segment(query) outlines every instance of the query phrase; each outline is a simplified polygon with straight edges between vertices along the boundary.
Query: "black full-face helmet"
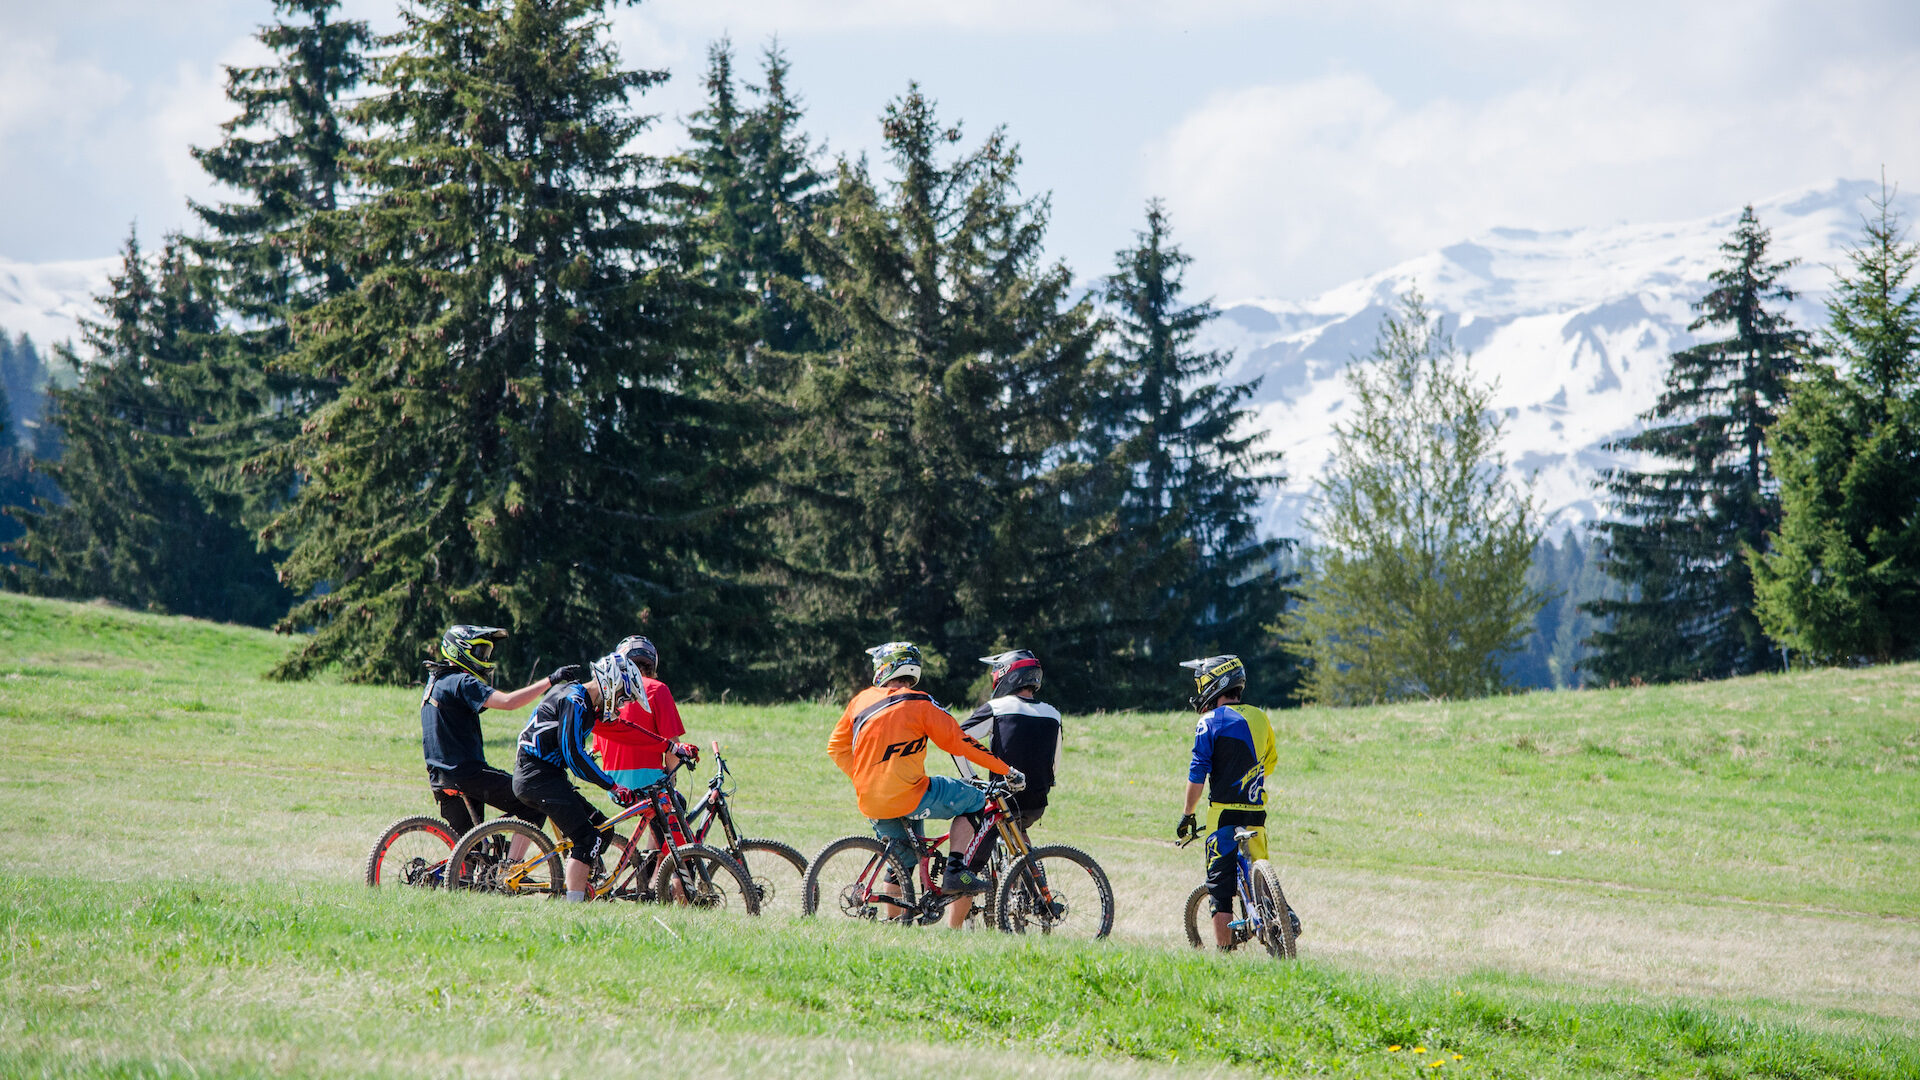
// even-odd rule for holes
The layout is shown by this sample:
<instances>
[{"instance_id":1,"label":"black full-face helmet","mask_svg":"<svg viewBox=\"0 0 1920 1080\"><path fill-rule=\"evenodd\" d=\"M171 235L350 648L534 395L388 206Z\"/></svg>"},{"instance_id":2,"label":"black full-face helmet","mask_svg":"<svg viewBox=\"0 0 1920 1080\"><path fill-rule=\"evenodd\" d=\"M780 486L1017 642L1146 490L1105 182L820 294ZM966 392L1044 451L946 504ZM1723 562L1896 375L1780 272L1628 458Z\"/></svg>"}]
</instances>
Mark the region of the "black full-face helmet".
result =
<instances>
[{"instance_id":1,"label":"black full-face helmet","mask_svg":"<svg viewBox=\"0 0 1920 1080\"><path fill-rule=\"evenodd\" d=\"M980 658L981 662L989 665L992 683L990 697L997 698L1007 696L1026 688L1038 689L1043 683L1043 672L1039 661L1030 650L1020 649Z\"/></svg>"},{"instance_id":2,"label":"black full-face helmet","mask_svg":"<svg viewBox=\"0 0 1920 1080\"><path fill-rule=\"evenodd\" d=\"M502 628L464 624L455 624L444 633L439 646L441 656L445 662L483 680L489 678L496 665L493 655L495 644L508 636L508 631Z\"/></svg>"},{"instance_id":3,"label":"black full-face helmet","mask_svg":"<svg viewBox=\"0 0 1920 1080\"><path fill-rule=\"evenodd\" d=\"M1194 674L1194 691L1189 700L1190 706L1202 713L1210 711L1219 697L1230 690L1244 687L1248 681L1245 664L1236 655L1224 654L1207 658L1185 661L1180 664Z\"/></svg>"}]
</instances>

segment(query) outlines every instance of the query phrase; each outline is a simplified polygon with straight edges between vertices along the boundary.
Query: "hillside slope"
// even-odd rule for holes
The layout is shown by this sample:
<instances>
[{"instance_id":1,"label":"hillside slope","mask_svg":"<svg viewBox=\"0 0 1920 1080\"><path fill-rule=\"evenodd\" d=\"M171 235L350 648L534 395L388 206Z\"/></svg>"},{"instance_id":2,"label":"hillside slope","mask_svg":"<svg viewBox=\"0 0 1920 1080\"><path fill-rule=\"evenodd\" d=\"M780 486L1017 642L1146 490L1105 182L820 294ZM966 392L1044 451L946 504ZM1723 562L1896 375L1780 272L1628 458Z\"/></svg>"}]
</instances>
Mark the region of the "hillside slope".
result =
<instances>
[{"instance_id":1,"label":"hillside slope","mask_svg":"<svg viewBox=\"0 0 1920 1080\"><path fill-rule=\"evenodd\" d=\"M368 843L393 818L429 810L418 758L417 689L263 682L257 675L290 643L262 632L0 594L0 816L38 857L0 888L0 921L10 944L0 976L23 990L0 1003L0 1073L513 1075L562 1067L559 1054L609 1066L650 1055L657 1022L682 1034L698 1072L887 1075L961 1066L970 1045L1010 1075L1148 1075L1166 1063L1367 1076L1405 1075L1414 1044L1475 1075L1695 1075L1898 1076L1920 1069L1920 905L1910 874L1920 847L1920 668L1820 672L1681 687L1532 695L1464 704L1280 713L1274 849L1288 893L1308 924L1300 968L1278 973L1264 958L1195 955L1181 943L1176 906L1198 879L1197 856L1171 848L1190 722L1181 714L1070 715L1066 778L1036 839L1084 846L1109 868L1120 904L1116 941L1090 946L771 919L749 927L619 906L583 912L465 897L370 895L355 881ZM799 703L777 708L688 706L693 735L726 742L747 826L808 850L865 826L822 748L836 709ZM488 755L508 763L519 717L489 717Z\"/></svg>"}]
</instances>

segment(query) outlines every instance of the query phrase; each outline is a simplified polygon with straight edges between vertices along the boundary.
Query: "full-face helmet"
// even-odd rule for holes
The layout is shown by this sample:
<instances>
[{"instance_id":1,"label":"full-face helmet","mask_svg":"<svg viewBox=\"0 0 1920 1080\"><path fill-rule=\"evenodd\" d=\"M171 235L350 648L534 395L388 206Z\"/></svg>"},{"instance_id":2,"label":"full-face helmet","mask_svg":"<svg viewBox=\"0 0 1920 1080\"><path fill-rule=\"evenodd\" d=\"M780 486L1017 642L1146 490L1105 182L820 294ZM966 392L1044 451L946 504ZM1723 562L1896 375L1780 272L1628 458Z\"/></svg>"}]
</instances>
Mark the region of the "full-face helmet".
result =
<instances>
[{"instance_id":1,"label":"full-face helmet","mask_svg":"<svg viewBox=\"0 0 1920 1080\"><path fill-rule=\"evenodd\" d=\"M1007 696L1026 688L1038 689L1043 683L1043 672L1039 661L1030 650L1020 649L980 658L981 662L989 665L992 682L990 696L995 698Z\"/></svg>"},{"instance_id":2,"label":"full-face helmet","mask_svg":"<svg viewBox=\"0 0 1920 1080\"><path fill-rule=\"evenodd\" d=\"M483 680L488 679L496 666L493 656L495 644L508 636L508 631L497 627L456 624L446 630L439 644L439 652L444 662Z\"/></svg>"},{"instance_id":3,"label":"full-face helmet","mask_svg":"<svg viewBox=\"0 0 1920 1080\"><path fill-rule=\"evenodd\" d=\"M1194 691L1189 700L1190 706L1202 713L1210 711L1219 697L1230 690L1245 687L1247 680L1246 667L1236 655L1225 654L1202 659L1183 661L1181 666L1190 670L1194 678Z\"/></svg>"},{"instance_id":4,"label":"full-face helmet","mask_svg":"<svg viewBox=\"0 0 1920 1080\"><path fill-rule=\"evenodd\" d=\"M922 657L916 646L912 642L897 641L875 646L867 651L874 668L873 685L882 686L893 679L906 678L917 684L922 672Z\"/></svg>"}]
</instances>

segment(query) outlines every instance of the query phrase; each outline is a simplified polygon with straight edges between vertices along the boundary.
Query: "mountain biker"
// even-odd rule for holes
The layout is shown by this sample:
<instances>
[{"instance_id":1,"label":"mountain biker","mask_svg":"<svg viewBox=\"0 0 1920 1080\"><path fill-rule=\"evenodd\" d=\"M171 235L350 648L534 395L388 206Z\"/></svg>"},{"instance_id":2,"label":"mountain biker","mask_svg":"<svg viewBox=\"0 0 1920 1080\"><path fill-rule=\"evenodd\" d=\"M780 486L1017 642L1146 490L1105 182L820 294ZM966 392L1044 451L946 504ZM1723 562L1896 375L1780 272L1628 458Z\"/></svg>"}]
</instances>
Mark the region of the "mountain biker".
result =
<instances>
[{"instance_id":1,"label":"mountain biker","mask_svg":"<svg viewBox=\"0 0 1920 1080\"><path fill-rule=\"evenodd\" d=\"M607 818L571 784L569 773L611 792L614 802L626 807L635 799L633 792L605 772L586 751L587 741L598 723L616 724L623 704L645 701L640 672L625 656L615 652L593 662L591 681L556 688L546 695L519 736L513 794L550 817L556 830L572 843L564 869L567 900L584 901L592 864L605 845L605 835L595 828Z\"/></svg>"},{"instance_id":2,"label":"mountain biker","mask_svg":"<svg viewBox=\"0 0 1920 1080\"><path fill-rule=\"evenodd\" d=\"M487 709L513 711L526 706L552 687L579 679L583 673L578 665L562 665L547 677L512 692L497 691L487 681L497 665L492 656L497 642L507 637L509 631L496 627L457 624L447 629L439 644L440 660L427 662L428 678L421 702L423 752L430 784L442 817L458 837L478 824L469 812L467 799L493 806L508 816L521 818L538 827L545 817L514 796L511 775L486 763L479 714Z\"/></svg>"},{"instance_id":3,"label":"mountain biker","mask_svg":"<svg viewBox=\"0 0 1920 1080\"><path fill-rule=\"evenodd\" d=\"M979 659L990 667L989 700L977 707L961 724L962 732L1026 775L1025 789L1012 801L1022 828L1032 828L1045 813L1049 792L1056 779L1064 741L1061 716L1055 707L1035 700L1044 678L1040 663L1031 651L1022 648ZM956 817L952 823L947 872L951 874L970 873L978 868L964 865L965 851L975 838L976 822L969 817ZM963 895L948 908L948 925L957 929L963 925L973 901ZM961 776L972 779L972 764L961 758L954 759ZM979 855L984 857L991 848L984 845Z\"/></svg>"},{"instance_id":4,"label":"mountain biker","mask_svg":"<svg viewBox=\"0 0 1920 1080\"><path fill-rule=\"evenodd\" d=\"M657 677L658 651L647 637L635 635L622 640L613 651L628 658L639 671L646 701L644 707L638 700L621 706L621 724L595 728L593 749L599 754L601 767L619 784L635 791L662 780L668 765L667 757L675 750L697 763L698 747L691 743L677 742L686 731L670 689Z\"/></svg>"},{"instance_id":5,"label":"mountain biker","mask_svg":"<svg viewBox=\"0 0 1920 1080\"><path fill-rule=\"evenodd\" d=\"M593 741L603 769L619 784L635 792L659 781L666 776L669 754L675 753L694 764L699 760L698 746L689 742L676 742L686 731L669 687L657 678L658 650L645 636L634 635L622 640L613 651L627 657L640 672L647 707L636 701L622 705L619 716L623 724L597 726ZM659 838L651 829L645 836L643 848L650 851L658 846ZM675 792L681 811L685 811L684 800Z\"/></svg>"},{"instance_id":6,"label":"mountain biker","mask_svg":"<svg viewBox=\"0 0 1920 1080\"><path fill-rule=\"evenodd\" d=\"M1267 858L1265 793L1267 782L1278 760L1271 723L1265 712L1241 701L1247 681L1246 667L1236 655L1221 655L1181 663L1193 673L1195 690L1188 702L1200 715L1196 728L1183 814L1175 833L1183 841L1199 833L1195 810L1204 791L1209 803L1206 845L1206 883L1212 902L1214 937L1222 951L1233 946L1232 905L1237 889L1237 860L1234 829L1250 828L1249 857L1255 860Z\"/></svg>"},{"instance_id":7,"label":"mountain biker","mask_svg":"<svg viewBox=\"0 0 1920 1080\"><path fill-rule=\"evenodd\" d=\"M870 819L875 836L884 841L901 866L910 871L917 860L917 840L924 839L923 821L928 818L951 818L983 810L986 798L980 791L952 777L929 777L923 765L928 743L1009 778L1011 787L1025 783L1023 774L963 734L955 718L926 694L914 690L922 670L921 654L913 643L896 641L867 650L874 667L873 685L853 696L830 737L826 752L854 784L859 811ZM983 892L988 885L979 875L947 869L939 889L951 895Z\"/></svg>"}]
</instances>

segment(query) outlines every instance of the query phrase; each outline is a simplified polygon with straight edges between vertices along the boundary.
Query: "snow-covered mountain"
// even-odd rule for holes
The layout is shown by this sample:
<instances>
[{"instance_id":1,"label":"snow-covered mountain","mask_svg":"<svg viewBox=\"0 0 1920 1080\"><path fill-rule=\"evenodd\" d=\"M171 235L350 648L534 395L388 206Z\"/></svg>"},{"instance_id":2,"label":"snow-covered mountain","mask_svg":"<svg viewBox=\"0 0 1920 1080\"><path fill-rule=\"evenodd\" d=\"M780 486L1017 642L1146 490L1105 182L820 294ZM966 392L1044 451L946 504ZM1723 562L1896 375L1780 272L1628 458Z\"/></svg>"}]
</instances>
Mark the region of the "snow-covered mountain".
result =
<instances>
[{"instance_id":1,"label":"snow-covered mountain","mask_svg":"<svg viewBox=\"0 0 1920 1080\"><path fill-rule=\"evenodd\" d=\"M1236 352L1229 379L1264 378L1255 400L1257 424L1284 456L1287 484L1267 507L1265 526L1273 534L1298 535L1312 480L1326 465L1348 391L1342 373L1352 358L1370 351L1381 318L1409 288L1417 287L1454 335L1480 377L1497 380L1495 404L1506 413L1506 451L1515 473L1536 476L1541 508L1556 522L1574 523L1598 515L1593 484L1599 470L1619 462L1602 445L1636 429L1660 391L1669 353L1694 343L1691 305L1708 290L1708 275L1725 261L1719 246L1735 226L1741 207L1708 218L1672 224L1603 226L1551 232L1499 228L1299 302L1258 299L1229 304L1208 332L1206 345ZM1839 181L1755 203L1761 224L1772 231L1774 257L1801 260L1785 279L1800 294L1790 311L1803 328L1821 324L1833 267L1842 265L1878 182ZM1901 198L1905 218L1914 220L1920 199Z\"/></svg>"},{"instance_id":2,"label":"snow-covered mountain","mask_svg":"<svg viewBox=\"0 0 1920 1080\"><path fill-rule=\"evenodd\" d=\"M1370 350L1381 317L1407 289L1417 287L1483 376L1497 381L1496 403L1507 414L1506 449L1514 472L1536 478L1541 508L1557 522L1578 522L1598 515L1593 484L1599 470L1619 462L1602 445L1634 430L1659 393L1669 353L1693 343L1690 304L1703 295L1741 208L1734 206L1712 217L1673 224L1600 226L1553 232L1499 228L1302 301L1254 299L1224 305L1203 344L1235 352L1228 379L1263 378L1256 400L1256 423L1283 455L1288 482L1266 508L1264 525L1271 535L1298 535L1312 479L1325 467L1347 391L1341 375L1352 358ZM1801 260L1786 281L1801 294L1791 311L1800 326L1819 326L1834 267L1842 264L1878 182L1837 181L1755 203L1761 223L1772 231L1775 257ZM43 346L77 335L76 317L89 312L117 258L27 265L0 257L0 329L30 333ZM1899 207L1908 221L1920 220L1920 197L1902 196Z\"/></svg>"},{"instance_id":3,"label":"snow-covered mountain","mask_svg":"<svg viewBox=\"0 0 1920 1080\"><path fill-rule=\"evenodd\" d=\"M120 263L117 257L35 264L17 262L0 255L0 329L12 336L24 333L32 337L45 356L54 342L79 338L78 318L98 314L91 298L104 289L108 276Z\"/></svg>"}]
</instances>

